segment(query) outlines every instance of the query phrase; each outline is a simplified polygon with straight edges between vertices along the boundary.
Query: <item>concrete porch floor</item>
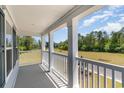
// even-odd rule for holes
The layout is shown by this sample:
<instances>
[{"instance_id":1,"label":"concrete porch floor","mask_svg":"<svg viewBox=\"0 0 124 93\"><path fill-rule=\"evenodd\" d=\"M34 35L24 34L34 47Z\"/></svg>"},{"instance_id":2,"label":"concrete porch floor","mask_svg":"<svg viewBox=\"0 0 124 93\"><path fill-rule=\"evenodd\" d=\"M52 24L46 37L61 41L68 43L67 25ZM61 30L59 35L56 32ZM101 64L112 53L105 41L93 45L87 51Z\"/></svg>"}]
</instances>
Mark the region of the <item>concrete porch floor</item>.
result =
<instances>
[{"instance_id":1,"label":"concrete porch floor","mask_svg":"<svg viewBox=\"0 0 124 93\"><path fill-rule=\"evenodd\" d=\"M16 81L15 88L55 88L55 86L54 85L46 75L47 74L44 74L48 72L42 70L39 65L40 64L36 64L34 65L24 66L19 68L18 76L17 77Z\"/></svg>"}]
</instances>

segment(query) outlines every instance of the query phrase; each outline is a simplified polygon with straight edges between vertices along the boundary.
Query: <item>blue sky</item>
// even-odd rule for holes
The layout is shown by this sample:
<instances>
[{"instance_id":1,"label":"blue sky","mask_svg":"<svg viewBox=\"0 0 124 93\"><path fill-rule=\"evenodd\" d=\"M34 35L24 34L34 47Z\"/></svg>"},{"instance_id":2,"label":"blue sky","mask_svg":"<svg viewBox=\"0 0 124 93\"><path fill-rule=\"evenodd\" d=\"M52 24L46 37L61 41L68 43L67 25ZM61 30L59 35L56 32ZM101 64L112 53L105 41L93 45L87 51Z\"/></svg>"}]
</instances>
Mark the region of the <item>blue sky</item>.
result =
<instances>
[{"instance_id":1,"label":"blue sky","mask_svg":"<svg viewBox=\"0 0 124 93\"><path fill-rule=\"evenodd\" d=\"M83 18L79 20L77 29L79 34L80 32L83 35L85 35L91 32L92 31L106 31L109 35L112 31L116 31L115 32L120 30L123 26L124 28L124 6L106 6L101 9ZM63 41L67 39L67 27L65 27L63 28L58 30L54 32L54 42L58 42L57 43L61 41ZM48 37L46 35L46 41L48 41Z\"/></svg>"},{"instance_id":2,"label":"blue sky","mask_svg":"<svg viewBox=\"0 0 124 93\"><path fill-rule=\"evenodd\" d=\"M41 37L35 36L32 37L38 42L40 39L41 41Z\"/></svg>"},{"instance_id":3,"label":"blue sky","mask_svg":"<svg viewBox=\"0 0 124 93\"><path fill-rule=\"evenodd\" d=\"M65 28L62 28L56 31L54 31L53 36L53 38L54 42L59 43L59 42L67 40L68 35L67 37L68 34L67 27L63 27ZM45 35L45 41L48 42L48 35L49 34Z\"/></svg>"},{"instance_id":4,"label":"blue sky","mask_svg":"<svg viewBox=\"0 0 124 93\"><path fill-rule=\"evenodd\" d=\"M67 27L65 27L63 28L58 30L54 32L54 37L53 38L54 42L59 43L60 41L64 41L67 40L68 34Z\"/></svg>"},{"instance_id":5,"label":"blue sky","mask_svg":"<svg viewBox=\"0 0 124 93\"><path fill-rule=\"evenodd\" d=\"M82 34L82 35L86 35L88 33L92 31L97 31L102 30L100 31L105 31L109 34L113 31L119 31L123 26L124 28L124 6L106 6L96 12L93 13L88 16L81 19L78 24L78 32Z\"/></svg>"}]
</instances>

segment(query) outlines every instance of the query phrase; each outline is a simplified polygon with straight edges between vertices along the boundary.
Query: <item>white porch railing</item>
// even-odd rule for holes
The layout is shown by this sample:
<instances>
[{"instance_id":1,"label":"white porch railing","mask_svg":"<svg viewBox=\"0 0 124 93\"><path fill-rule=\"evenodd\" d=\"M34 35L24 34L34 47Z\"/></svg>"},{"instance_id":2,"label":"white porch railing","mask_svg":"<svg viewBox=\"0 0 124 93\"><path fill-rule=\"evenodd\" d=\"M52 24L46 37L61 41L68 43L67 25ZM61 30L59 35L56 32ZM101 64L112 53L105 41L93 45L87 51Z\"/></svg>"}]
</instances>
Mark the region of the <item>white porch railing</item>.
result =
<instances>
[{"instance_id":1,"label":"white porch railing","mask_svg":"<svg viewBox=\"0 0 124 93\"><path fill-rule=\"evenodd\" d=\"M48 61L49 63L49 55L48 51L42 51L42 60L43 64L47 66L48 68L49 64Z\"/></svg>"},{"instance_id":2,"label":"white porch railing","mask_svg":"<svg viewBox=\"0 0 124 93\"><path fill-rule=\"evenodd\" d=\"M99 88L102 87L106 88L111 86L112 88L117 87L124 87L124 67L122 66L120 66L112 64L106 63L99 61L89 59L85 58L78 58L77 56L76 60L79 64L79 83L80 87L86 88L85 87L89 88L90 87L95 88L95 87ZM56 53L52 53L53 62L52 67L54 71L55 71L59 74L66 80L68 80L68 68L67 64L68 56L63 54ZM49 66L48 67L49 58L48 51L43 51L43 64L45 64L48 68Z\"/></svg>"},{"instance_id":3,"label":"white porch railing","mask_svg":"<svg viewBox=\"0 0 124 93\"><path fill-rule=\"evenodd\" d=\"M67 80L67 57L68 59L67 55L55 53L51 53L54 55L52 55L53 59L53 69L55 69L58 73L59 74L66 80Z\"/></svg>"},{"instance_id":4,"label":"white porch railing","mask_svg":"<svg viewBox=\"0 0 124 93\"><path fill-rule=\"evenodd\" d=\"M109 86L111 85L112 88L117 87L116 85L118 81L119 84L118 85L122 87L124 87L124 68L123 66L119 66L111 64L104 63L100 61L92 60L84 58L77 58L77 62L78 61L80 65L79 66L79 74L80 86L83 87L87 87L87 88L91 87L95 88L93 87L102 87L106 88L108 84ZM109 82L106 81L109 80ZM109 84L110 82L111 84Z\"/></svg>"}]
</instances>

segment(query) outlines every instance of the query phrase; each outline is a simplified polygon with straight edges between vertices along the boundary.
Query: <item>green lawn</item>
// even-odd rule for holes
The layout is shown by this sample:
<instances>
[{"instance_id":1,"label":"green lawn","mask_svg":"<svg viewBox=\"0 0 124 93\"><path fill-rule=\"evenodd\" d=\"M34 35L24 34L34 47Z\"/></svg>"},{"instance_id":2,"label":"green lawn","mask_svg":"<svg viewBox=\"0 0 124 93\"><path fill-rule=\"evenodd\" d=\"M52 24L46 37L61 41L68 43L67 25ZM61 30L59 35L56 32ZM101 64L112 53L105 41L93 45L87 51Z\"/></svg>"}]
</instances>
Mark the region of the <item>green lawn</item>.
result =
<instances>
[{"instance_id":1,"label":"green lawn","mask_svg":"<svg viewBox=\"0 0 124 93\"><path fill-rule=\"evenodd\" d=\"M21 66L24 65L36 64L41 62L41 51L39 50L33 50L25 52L24 52L20 54L19 63Z\"/></svg>"},{"instance_id":2,"label":"green lawn","mask_svg":"<svg viewBox=\"0 0 124 93\"><path fill-rule=\"evenodd\" d=\"M87 58L101 61L108 63L124 66L124 54L117 53L113 53L101 52L89 52L83 51L79 51L78 55L79 55L80 58L81 56ZM56 52L64 53L67 54L67 51L59 50L60 49L55 49Z\"/></svg>"},{"instance_id":3,"label":"green lawn","mask_svg":"<svg viewBox=\"0 0 124 93\"><path fill-rule=\"evenodd\" d=\"M92 59L102 61L108 63L124 66L124 54L114 53L99 52L91 52L79 51L79 55L81 58L81 56ZM39 50L30 50L32 51L25 52L20 55L20 64L30 63L34 63L41 62L41 51ZM55 52L58 52L62 53L67 54L67 51L66 51L55 49Z\"/></svg>"}]
</instances>

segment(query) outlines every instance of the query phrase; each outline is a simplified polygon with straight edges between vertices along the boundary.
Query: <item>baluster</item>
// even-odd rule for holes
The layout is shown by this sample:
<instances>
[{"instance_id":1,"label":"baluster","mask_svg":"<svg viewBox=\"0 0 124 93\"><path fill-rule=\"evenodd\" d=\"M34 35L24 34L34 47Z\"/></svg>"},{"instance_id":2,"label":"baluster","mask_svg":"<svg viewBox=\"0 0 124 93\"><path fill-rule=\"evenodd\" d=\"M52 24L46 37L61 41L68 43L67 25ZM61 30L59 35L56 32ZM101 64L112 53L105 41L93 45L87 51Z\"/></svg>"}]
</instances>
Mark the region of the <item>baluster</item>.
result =
<instances>
[{"instance_id":1,"label":"baluster","mask_svg":"<svg viewBox=\"0 0 124 93\"><path fill-rule=\"evenodd\" d=\"M56 64L56 68L55 69L59 71L58 69L59 65L59 63L58 58L60 58L56 56L58 55L55 55L56 61L55 59Z\"/></svg>"},{"instance_id":2,"label":"baluster","mask_svg":"<svg viewBox=\"0 0 124 93\"><path fill-rule=\"evenodd\" d=\"M64 63L63 56L61 56L61 63L63 67L62 68L62 74L64 77Z\"/></svg>"},{"instance_id":3,"label":"baluster","mask_svg":"<svg viewBox=\"0 0 124 93\"><path fill-rule=\"evenodd\" d=\"M85 62L83 62L83 86L85 89Z\"/></svg>"},{"instance_id":4,"label":"baluster","mask_svg":"<svg viewBox=\"0 0 124 93\"><path fill-rule=\"evenodd\" d=\"M68 74L67 76L68 70L68 66L67 61L67 57L65 58L66 66L66 78L68 81Z\"/></svg>"},{"instance_id":5,"label":"baluster","mask_svg":"<svg viewBox=\"0 0 124 93\"><path fill-rule=\"evenodd\" d=\"M58 62L57 60L58 66L58 70L60 74L60 57L58 55Z\"/></svg>"},{"instance_id":6,"label":"baluster","mask_svg":"<svg viewBox=\"0 0 124 93\"><path fill-rule=\"evenodd\" d=\"M81 74L81 68L82 62L78 61L79 63L79 84L81 88L82 86L82 74L81 76L82 72Z\"/></svg>"},{"instance_id":7,"label":"baluster","mask_svg":"<svg viewBox=\"0 0 124 93\"><path fill-rule=\"evenodd\" d=\"M122 88L124 88L124 69L122 72Z\"/></svg>"},{"instance_id":8,"label":"baluster","mask_svg":"<svg viewBox=\"0 0 124 93\"><path fill-rule=\"evenodd\" d=\"M94 88L94 65L92 63L92 88Z\"/></svg>"},{"instance_id":9,"label":"baluster","mask_svg":"<svg viewBox=\"0 0 124 93\"><path fill-rule=\"evenodd\" d=\"M98 85L98 89L100 86L100 75L99 66L97 66L97 71L98 83L97 82Z\"/></svg>"},{"instance_id":10,"label":"baluster","mask_svg":"<svg viewBox=\"0 0 124 93\"><path fill-rule=\"evenodd\" d=\"M116 83L115 80L115 72L112 68L112 88L115 88L116 84L115 86Z\"/></svg>"},{"instance_id":11,"label":"baluster","mask_svg":"<svg viewBox=\"0 0 124 93\"><path fill-rule=\"evenodd\" d=\"M104 67L104 88L107 88L107 78L106 73L107 75L106 71L106 67Z\"/></svg>"},{"instance_id":12,"label":"baluster","mask_svg":"<svg viewBox=\"0 0 124 93\"><path fill-rule=\"evenodd\" d=\"M87 88L89 88L89 64L87 62Z\"/></svg>"},{"instance_id":13,"label":"baluster","mask_svg":"<svg viewBox=\"0 0 124 93\"><path fill-rule=\"evenodd\" d=\"M57 65L58 61L58 57L59 56L55 55L55 59L56 65L58 68L58 63Z\"/></svg>"},{"instance_id":14,"label":"baluster","mask_svg":"<svg viewBox=\"0 0 124 93\"><path fill-rule=\"evenodd\" d=\"M63 58L62 62L63 60L63 75L65 78L65 60L64 56L62 56Z\"/></svg>"},{"instance_id":15,"label":"baluster","mask_svg":"<svg viewBox=\"0 0 124 93\"><path fill-rule=\"evenodd\" d=\"M66 79L66 62L65 57L63 57L64 59L64 76Z\"/></svg>"}]
</instances>

